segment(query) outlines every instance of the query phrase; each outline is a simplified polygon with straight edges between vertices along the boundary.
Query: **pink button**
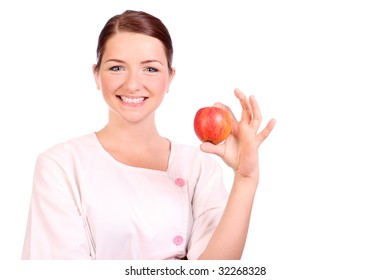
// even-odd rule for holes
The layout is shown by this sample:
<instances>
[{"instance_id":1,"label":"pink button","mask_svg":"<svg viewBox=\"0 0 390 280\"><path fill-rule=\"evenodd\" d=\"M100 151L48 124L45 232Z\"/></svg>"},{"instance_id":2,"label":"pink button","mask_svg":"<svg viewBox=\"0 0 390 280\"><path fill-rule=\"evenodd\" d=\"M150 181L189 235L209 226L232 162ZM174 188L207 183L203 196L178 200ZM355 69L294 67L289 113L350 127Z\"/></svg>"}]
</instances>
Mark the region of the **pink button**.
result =
<instances>
[{"instance_id":1,"label":"pink button","mask_svg":"<svg viewBox=\"0 0 390 280\"><path fill-rule=\"evenodd\" d=\"M177 245L181 245L183 242L183 237L179 236L176 236L173 240L174 244Z\"/></svg>"},{"instance_id":2,"label":"pink button","mask_svg":"<svg viewBox=\"0 0 390 280\"><path fill-rule=\"evenodd\" d=\"M184 179L181 178L177 178L175 181L176 185L180 186L178 187L182 187L186 184L185 183Z\"/></svg>"}]
</instances>

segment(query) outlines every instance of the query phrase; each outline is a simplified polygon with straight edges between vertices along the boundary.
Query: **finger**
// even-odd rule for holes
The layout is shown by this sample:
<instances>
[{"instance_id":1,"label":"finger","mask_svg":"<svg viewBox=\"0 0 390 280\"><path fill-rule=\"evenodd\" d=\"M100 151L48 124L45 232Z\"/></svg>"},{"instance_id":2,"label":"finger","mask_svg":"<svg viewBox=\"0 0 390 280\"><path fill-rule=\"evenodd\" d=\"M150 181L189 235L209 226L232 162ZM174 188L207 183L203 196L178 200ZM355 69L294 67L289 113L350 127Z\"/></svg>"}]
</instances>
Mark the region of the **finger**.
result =
<instances>
[{"instance_id":1,"label":"finger","mask_svg":"<svg viewBox=\"0 0 390 280\"><path fill-rule=\"evenodd\" d=\"M205 142L200 145L200 149L204 152L212 154L214 154L223 158L225 150L225 144L217 145L215 145L209 142Z\"/></svg>"},{"instance_id":2,"label":"finger","mask_svg":"<svg viewBox=\"0 0 390 280\"><path fill-rule=\"evenodd\" d=\"M259 145L267 138L272 131L276 123L276 119L271 119L266 126L257 136L257 138Z\"/></svg>"},{"instance_id":3,"label":"finger","mask_svg":"<svg viewBox=\"0 0 390 280\"><path fill-rule=\"evenodd\" d=\"M252 109L253 114L253 118L252 119L251 124L254 128L257 131L260 126L262 119L261 111L259 106L254 96L253 95L249 97L249 101Z\"/></svg>"},{"instance_id":4,"label":"finger","mask_svg":"<svg viewBox=\"0 0 390 280\"><path fill-rule=\"evenodd\" d=\"M234 94L235 92L235 95L239 100L241 104L242 109L241 120L249 124L252 118L252 109L250 104L248 100L244 94L238 89L235 89Z\"/></svg>"}]
</instances>

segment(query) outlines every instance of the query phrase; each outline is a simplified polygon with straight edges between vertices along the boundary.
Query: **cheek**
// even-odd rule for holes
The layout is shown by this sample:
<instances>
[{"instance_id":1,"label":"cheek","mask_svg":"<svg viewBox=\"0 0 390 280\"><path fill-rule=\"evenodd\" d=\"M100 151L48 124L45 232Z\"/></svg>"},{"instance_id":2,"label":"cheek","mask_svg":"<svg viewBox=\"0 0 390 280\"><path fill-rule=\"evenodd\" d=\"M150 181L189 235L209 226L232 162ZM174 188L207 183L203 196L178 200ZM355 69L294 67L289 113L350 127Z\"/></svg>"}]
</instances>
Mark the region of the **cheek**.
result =
<instances>
[{"instance_id":1,"label":"cheek","mask_svg":"<svg viewBox=\"0 0 390 280\"><path fill-rule=\"evenodd\" d=\"M101 89L104 95L105 94L109 94L117 90L123 83L123 82L120 78L116 77L117 78L108 77L104 77L104 75L101 79Z\"/></svg>"},{"instance_id":2,"label":"cheek","mask_svg":"<svg viewBox=\"0 0 390 280\"><path fill-rule=\"evenodd\" d=\"M161 83L156 83L154 89L155 87L155 91L157 92L161 92L159 93L164 94L167 92L168 85L167 87L168 84L164 82L159 82Z\"/></svg>"},{"instance_id":3,"label":"cheek","mask_svg":"<svg viewBox=\"0 0 390 280\"><path fill-rule=\"evenodd\" d=\"M168 91L169 87L169 79L161 78L162 79L157 79L153 81L150 81L149 86L153 88L155 92L161 92L159 93L164 94Z\"/></svg>"}]
</instances>

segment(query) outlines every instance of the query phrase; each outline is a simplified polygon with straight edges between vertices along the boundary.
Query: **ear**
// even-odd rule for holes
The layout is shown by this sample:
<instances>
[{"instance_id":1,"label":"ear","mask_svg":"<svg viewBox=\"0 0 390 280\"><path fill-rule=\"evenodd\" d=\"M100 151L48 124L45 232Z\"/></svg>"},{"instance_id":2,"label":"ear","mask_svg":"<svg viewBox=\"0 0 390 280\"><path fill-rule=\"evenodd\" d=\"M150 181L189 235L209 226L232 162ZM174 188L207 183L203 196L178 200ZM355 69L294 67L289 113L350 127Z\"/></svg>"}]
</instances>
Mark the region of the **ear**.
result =
<instances>
[{"instance_id":1,"label":"ear","mask_svg":"<svg viewBox=\"0 0 390 280\"><path fill-rule=\"evenodd\" d=\"M172 70L170 74L169 81L166 92L167 93L169 92L169 88L172 81L175 75L176 71L175 67L174 69L173 67Z\"/></svg>"},{"instance_id":2,"label":"ear","mask_svg":"<svg viewBox=\"0 0 390 280\"><path fill-rule=\"evenodd\" d=\"M98 65L94 64L92 65L92 69L96 85L98 90L102 89L101 88L100 83L100 77L99 72L96 67Z\"/></svg>"}]
</instances>

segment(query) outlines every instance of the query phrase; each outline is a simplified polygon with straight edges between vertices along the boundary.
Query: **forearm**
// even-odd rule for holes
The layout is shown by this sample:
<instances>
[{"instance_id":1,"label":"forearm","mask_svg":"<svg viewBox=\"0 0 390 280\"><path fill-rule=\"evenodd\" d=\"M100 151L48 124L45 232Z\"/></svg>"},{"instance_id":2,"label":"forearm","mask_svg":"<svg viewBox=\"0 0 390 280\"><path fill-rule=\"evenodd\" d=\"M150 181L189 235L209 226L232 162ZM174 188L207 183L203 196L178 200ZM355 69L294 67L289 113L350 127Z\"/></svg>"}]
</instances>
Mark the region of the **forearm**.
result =
<instances>
[{"instance_id":1,"label":"forearm","mask_svg":"<svg viewBox=\"0 0 390 280\"><path fill-rule=\"evenodd\" d=\"M258 181L236 175L233 184L224 213L220 221L203 254L198 259L240 259L243 252L247 236L252 208Z\"/></svg>"}]
</instances>

